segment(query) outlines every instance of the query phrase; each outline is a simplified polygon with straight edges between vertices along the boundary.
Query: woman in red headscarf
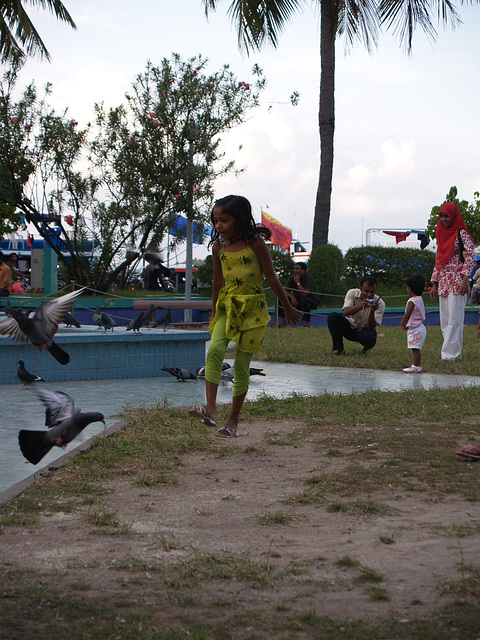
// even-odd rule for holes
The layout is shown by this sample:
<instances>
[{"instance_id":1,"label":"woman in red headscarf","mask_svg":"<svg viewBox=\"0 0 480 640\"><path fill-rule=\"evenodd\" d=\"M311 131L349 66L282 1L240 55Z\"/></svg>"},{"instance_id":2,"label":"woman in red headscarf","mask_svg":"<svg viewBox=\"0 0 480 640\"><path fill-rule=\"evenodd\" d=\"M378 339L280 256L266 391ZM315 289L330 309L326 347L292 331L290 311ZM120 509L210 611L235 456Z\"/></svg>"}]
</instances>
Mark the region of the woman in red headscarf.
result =
<instances>
[{"instance_id":1,"label":"woman in red headscarf","mask_svg":"<svg viewBox=\"0 0 480 640\"><path fill-rule=\"evenodd\" d=\"M442 360L454 360L461 356L463 341L463 331L465 308L469 291L469 278L476 261L473 240L465 225L457 206L450 201L441 206L436 230L437 250L435 264L431 279L432 286L430 296L433 301L439 294L440 322L444 340L441 352ZM460 237L463 245L463 251L460 245Z\"/></svg>"}]
</instances>

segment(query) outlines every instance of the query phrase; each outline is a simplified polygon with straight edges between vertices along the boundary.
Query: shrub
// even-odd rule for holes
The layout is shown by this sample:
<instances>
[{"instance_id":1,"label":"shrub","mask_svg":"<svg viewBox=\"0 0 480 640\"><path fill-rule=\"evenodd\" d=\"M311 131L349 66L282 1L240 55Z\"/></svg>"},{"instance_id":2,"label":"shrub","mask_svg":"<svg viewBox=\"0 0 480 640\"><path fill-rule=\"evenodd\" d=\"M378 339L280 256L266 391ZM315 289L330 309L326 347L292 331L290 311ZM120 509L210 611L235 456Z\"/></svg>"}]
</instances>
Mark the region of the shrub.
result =
<instances>
[{"instance_id":1,"label":"shrub","mask_svg":"<svg viewBox=\"0 0 480 640\"><path fill-rule=\"evenodd\" d=\"M307 265L308 273L314 278L316 285L316 291L329 294L337 294L343 292L343 287L340 280L344 271L344 260L342 252L336 245L328 244L318 246L313 250Z\"/></svg>"},{"instance_id":2,"label":"shrub","mask_svg":"<svg viewBox=\"0 0 480 640\"><path fill-rule=\"evenodd\" d=\"M423 276L428 283L435 263L435 254L431 251L409 248L366 246L350 248L345 254L345 269L347 277L358 280L365 275L373 276L381 283L393 285L401 285L410 275L419 274Z\"/></svg>"},{"instance_id":3,"label":"shrub","mask_svg":"<svg viewBox=\"0 0 480 640\"><path fill-rule=\"evenodd\" d=\"M287 253L279 252L281 251L271 250L271 256L275 272L281 284L285 285L289 277L293 275L293 271L295 264L291 256Z\"/></svg>"}]
</instances>

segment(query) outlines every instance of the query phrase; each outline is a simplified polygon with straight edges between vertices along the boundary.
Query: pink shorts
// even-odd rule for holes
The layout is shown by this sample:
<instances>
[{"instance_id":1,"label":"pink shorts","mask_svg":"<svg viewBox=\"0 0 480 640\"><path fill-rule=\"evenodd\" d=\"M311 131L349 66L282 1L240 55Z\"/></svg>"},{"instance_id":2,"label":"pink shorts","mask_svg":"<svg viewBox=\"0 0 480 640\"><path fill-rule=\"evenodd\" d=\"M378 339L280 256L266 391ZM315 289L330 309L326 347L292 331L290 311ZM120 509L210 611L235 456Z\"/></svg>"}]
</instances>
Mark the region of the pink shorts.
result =
<instances>
[{"instance_id":1,"label":"pink shorts","mask_svg":"<svg viewBox=\"0 0 480 640\"><path fill-rule=\"evenodd\" d=\"M407 330L407 347L410 349L421 349L425 341L426 335L426 327L422 324L417 327L413 328Z\"/></svg>"}]
</instances>

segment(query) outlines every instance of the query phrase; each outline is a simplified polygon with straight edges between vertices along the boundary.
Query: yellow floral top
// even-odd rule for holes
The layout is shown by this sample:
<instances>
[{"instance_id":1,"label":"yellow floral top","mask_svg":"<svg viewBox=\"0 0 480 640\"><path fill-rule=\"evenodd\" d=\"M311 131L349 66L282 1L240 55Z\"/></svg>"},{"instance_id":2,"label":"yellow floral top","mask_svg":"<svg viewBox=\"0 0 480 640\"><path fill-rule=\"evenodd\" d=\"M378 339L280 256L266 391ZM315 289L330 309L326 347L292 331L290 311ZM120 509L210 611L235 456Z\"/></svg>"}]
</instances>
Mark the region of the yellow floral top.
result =
<instances>
[{"instance_id":1,"label":"yellow floral top","mask_svg":"<svg viewBox=\"0 0 480 640\"><path fill-rule=\"evenodd\" d=\"M263 345L267 326L270 320L263 285L263 273L259 260L251 247L247 246L244 250L232 253L221 249L220 256L225 285L219 292L215 313L209 328L211 334L219 315L224 310L226 314L226 336L237 344L239 350L250 353L260 353Z\"/></svg>"}]
</instances>

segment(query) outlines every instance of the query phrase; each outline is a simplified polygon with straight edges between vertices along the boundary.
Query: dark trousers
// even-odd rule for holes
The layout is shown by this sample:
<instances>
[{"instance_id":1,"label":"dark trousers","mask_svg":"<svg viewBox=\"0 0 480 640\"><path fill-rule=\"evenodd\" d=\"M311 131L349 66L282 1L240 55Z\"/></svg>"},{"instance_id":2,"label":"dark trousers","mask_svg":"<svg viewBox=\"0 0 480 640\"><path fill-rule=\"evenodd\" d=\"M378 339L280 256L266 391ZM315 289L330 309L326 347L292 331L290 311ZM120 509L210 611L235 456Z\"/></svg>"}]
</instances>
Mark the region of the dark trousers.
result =
<instances>
[{"instance_id":1,"label":"dark trousers","mask_svg":"<svg viewBox=\"0 0 480 640\"><path fill-rule=\"evenodd\" d=\"M312 297L308 296L301 296L297 298L298 304L298 309L304 313L303 318L304 322L310 322L310 313L311 309L316 307L316 302ZM285 317L284 308L279 304L278 311L279 317Z\"/></svg>"},{"instance_id":2,"label":"dark trousers","mask_svg":"<svg viewBox=\"0 0 480 640\"><path fill-rule=\"evenodd\" d=\"M343 349L343 339L360 343L366 349L371 349L376 345L377 333L375 329L371 330L367 328L360 330L353 328L351 324L343 314L333 312L328 315L328 328L332 337L334 351Z\"/></svg>"},{"instance_id":3,"label":"dark trousers","mask_svg":"<svg viewBox=\"0 0 480 640\"><path fill-rule=\"evenodd\" d=\"M9 291L6 289L0 289L0 297L8 297L9 295Z\"/></svg>"}]
</instances>

